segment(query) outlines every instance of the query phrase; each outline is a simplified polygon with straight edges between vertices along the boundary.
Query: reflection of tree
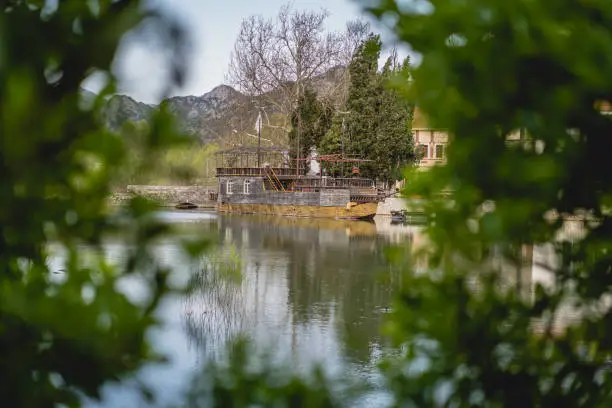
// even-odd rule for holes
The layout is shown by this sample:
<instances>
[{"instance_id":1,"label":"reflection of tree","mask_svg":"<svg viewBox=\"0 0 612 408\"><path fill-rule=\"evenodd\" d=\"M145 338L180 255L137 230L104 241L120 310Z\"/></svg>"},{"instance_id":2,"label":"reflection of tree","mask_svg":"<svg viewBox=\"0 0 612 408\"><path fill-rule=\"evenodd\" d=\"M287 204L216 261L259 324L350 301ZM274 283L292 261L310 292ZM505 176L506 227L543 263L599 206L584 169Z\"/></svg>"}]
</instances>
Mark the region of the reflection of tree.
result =
<instances>
[{"instance_id":1,"label":"reflection of tree","mask_svg":"<svg viewBox=\"0 0 612 408\"><path fill-rule=\"evenodd\" d=\"M293 329L311 324L328 325L333 312L337 331L344 344L348 357L361 363L369 361L371 348L375 345L380 345L379 327L386 309L390 303L393 285L382 280L384 273L390 272L383 253L385 243L384 238L376 235L351 237L347 235L347 227L351 226L350 222L337 223L310 221L298 221L290 219L251 216L247 218L239 216L222 217L221 230L230 230L229 234L221 231L221 236L232 235L237 246L242 246L242 230L248 229L249 250L262 257L271 251L282 253L287 259L285 266L288 289L288 305L291 313Z\"/></svg>"},{"instance_id":2,"label":"reflection of tree","mask_svg":"<svg viewBox=\"0 0 612 408\"><path fill-rule=\"evenodd\" d=\"M194 275L192 287L197 288L185 298L185 327L191 338L200 348L217 351L223 349L224 343L239 334L255 334L258 328L278 338L291 332L292 353L298 354L298 346L304 344L300 336L333 327L334 332L326 335L333 342L337 337L341 343L340 350L332 350L361 367L372 362L381 349L386 349L384 339L379 335L381 323L389 309L394 289L400 287L402 278L398 268L391 267L385 255L387 245L395 236L368 234L368 224L253 216L228 215L219 217L215 227L221 250L225 255L224 261L236 262L233 257L238 256L244 264L242 280L228 279L228 271L223 272L224 263L212 263L210 257ZM234 255L227 249L235 247L240 251ZM411 251L410 244L406 243L404 252ZM275 317L269 317L270 309L274 309Z\"/></svg>"},{"instance_id":3,"label":"reflection of tree","mask_svg":"<svg viewBox=\"0 0 612 408\"><path fill-rule=\"evenodd\" d=\"M316 264L301 262L305 252L298 248L294 251L294 262L304 265L307 269L300 275L293 275L290 279L291 290L290 294L294 311L306 314L298 317L308 319L310 315L309 309L314 305L319 304L333 303L337 304L338 332L344 343L348 356L360 362L367 362L370 357L370 348L373 343L380 343L379 328L382 316L380 311L390 304L392 288L381 280L381 273L385 271L385 262L382 250L383 243L373 238L369 240L362 239L349 241L347 247L319 247L315 256ZM326 316L320 314L315 317L323 320ZM373 251L370 247L372 243L376 243Z\"/></svg>"},{"instance_id":4,"label":"reflection of tree","mask_svg":"<svg viewBox=\"0 0 612 408\"><path fill-rule=\"evenodd\" d=\"M216 351L221 350L224 344L244 331L247 325L247 317L245 299L242 292L242 284L240 263L231 252L230 256L215 254L203 260L200 266L192 275L188 286L189 290L184 299L184 327L190 340L194 341L198 349L204 351Z\"/></svg>"}]
</instances>

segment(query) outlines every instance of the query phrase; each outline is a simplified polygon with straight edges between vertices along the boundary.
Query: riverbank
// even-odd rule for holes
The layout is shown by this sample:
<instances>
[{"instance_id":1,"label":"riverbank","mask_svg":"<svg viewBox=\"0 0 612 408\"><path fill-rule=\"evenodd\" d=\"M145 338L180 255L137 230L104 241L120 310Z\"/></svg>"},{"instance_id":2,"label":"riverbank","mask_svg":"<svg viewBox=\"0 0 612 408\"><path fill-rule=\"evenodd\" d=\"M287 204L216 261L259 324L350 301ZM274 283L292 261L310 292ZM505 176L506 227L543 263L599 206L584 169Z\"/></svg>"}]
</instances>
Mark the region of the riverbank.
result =
<instances>
[{"instance_id":1,"label":"riverbank","mask_svg":"<svg viewBox=\"0 0 612 408\"><path fill-rule=\"evenodd\" d=\"M118 193L114 193L108 198L111 205L121 205L135 196L140 196L148 199L165 208L173 208L182 203L190 203L195 205L199 208L206 208L211 209L216 207L216 190L201 186L167 186L145 185L127 185L126 192ZM376 216L391 216L392 211L397 211L408 208L408 203L404 198L389 197L378 204ZM415 204L411 202L411 206Z\"/></svg>"},{"instance_id":2,"label":"riverbank","mask_svg":"<svg viewBox=\"0 0 612 408\"><path fill-rule=\"evenodd\" d=\"M109 205L122 205L137 195L152 201L162 208L176 208L179 204L190 203L201 209L215 209L217 203L216 199L217 191L212 188L203 186L168 186L146 185L128 185L125 192L113 193L109 198ZM392 212L410 209L418 213L420 205L419 200L396 197L389 197L378 203L376 211L376 216L383 217L391 217Z\"/></svg>"},{"instance_id":3,"label":"riverbank","mask_svg":"<svg viewBox=\"0 0 612 408\"><path fill-rule=\"evenodd\" d=\"M173 208L180 204L187 203L193 204L199 208L215 208L216 202L216 191L207 187L199 186L166 186L144 185L127 185L126 192L118 193L113 193L109 198L110 205L122 205L134 197L139 196L152 201L161 207L168 208Z\"/></svg>"}]
</instances>

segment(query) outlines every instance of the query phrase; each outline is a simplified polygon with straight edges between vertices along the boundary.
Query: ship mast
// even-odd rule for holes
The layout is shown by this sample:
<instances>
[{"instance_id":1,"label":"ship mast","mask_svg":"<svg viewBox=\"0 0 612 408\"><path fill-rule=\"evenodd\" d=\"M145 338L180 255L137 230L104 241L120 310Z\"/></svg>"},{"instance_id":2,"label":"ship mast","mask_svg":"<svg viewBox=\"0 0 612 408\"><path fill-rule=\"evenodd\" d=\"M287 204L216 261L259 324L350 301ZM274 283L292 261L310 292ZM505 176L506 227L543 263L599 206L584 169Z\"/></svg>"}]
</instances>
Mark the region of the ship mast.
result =
<instances>
[{"instance_id":1,"label":"ship mast","mask_svg":"<svg viewBox=\"0 0 612 408\"><path fill-rule=\"evenodd\" d=\"M262 106L257 106L258 110L258 115L256 123L256 127L258 135L257 159L257 167L260 168L261 166L261 131L263 118L262 117L261 112L263 108Z\"/></svg>"},{"instance_id":2,"label":"ship mast","mask_svg":"<svg viewBox=\"0 0 612 408\"><path fill-rule=\"evenodd\" d=\"M301 115L299 107L297 110L298 121L297 128L297 137L296 166L296 176L299 176L300 166L300 147L301 125Z\"/></svg>"}]
</instances>

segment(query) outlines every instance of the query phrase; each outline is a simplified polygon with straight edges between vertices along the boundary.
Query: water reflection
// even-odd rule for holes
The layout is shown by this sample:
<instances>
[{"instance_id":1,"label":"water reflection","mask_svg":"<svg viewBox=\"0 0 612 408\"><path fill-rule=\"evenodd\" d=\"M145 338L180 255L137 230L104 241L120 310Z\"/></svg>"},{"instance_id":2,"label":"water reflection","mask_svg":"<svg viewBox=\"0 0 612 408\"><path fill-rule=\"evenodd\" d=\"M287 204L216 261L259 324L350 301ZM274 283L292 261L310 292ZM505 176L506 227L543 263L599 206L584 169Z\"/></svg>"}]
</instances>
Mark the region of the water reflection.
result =
<instances>
[{"instance_id":1,"label":"water reflection","mask_svg":"<svg viewBox=\"0 0 612 408\"><path fill-rule=\"evenodd\" d=\"M216 235L222 249L235 248L240 257L243 275L240 282L219 280L215 283L204 282L201 288L185 300L185 326L196 349L209 357L217 352L225 342L239 334L246 334L260 344L274 344L280 358L290 358L299 366L314 361L329 361L331 355L337 358L338 365L345 356L361 364L370 360L371 349L379 346L378 327L382 313L390 302L391 288L379 278L385 269L382 248L384 241L378 238L374 224L342 222L320 223L282 219L230 216L217 218Z\"/></svg>"},{"instance_id":2,"label":"water reflection","mask_svg":"<svg viewBox=\"0 0 612 408\"><path fill-rule=\"evenodd\" d=\"M177 234L157 242L155 252L161 264L172 266L179 281L193 279L196 290L188 296L174 296L165 300L159 312L164 328L152 332L152 340L157 349L169 356L170 364L146 366L138 375L137 381L150 385L159 399L157 406L179 403L191 375L197 372L205 360L222 356L226 343L240 335L246 335L259 348L273 347L274 355L279 360L290 361L297 370L309 368L313 363L322 363L328 372L352 372L373 376L373 366L386 344L379 334L379 327L389 307L393 292L399 281L399 271L389 268L384 257L384 249L388 243L404 241L415 232L406 226L394 227L381 223L230 215L220 216L213 213L169 211L158 214L160 218L177 226ZM104 387L104 403L89 406L119 407L148 406L135 392L136 381ZM182 238L211 236L218 245L216 258L210 255L195 263L188 262L179 245ZM235 262L235 254L240 258L240 280L214 274L210 263ZM111 238L105 247L105 256L116 265L125 261L126 248ZM139 295L137 282L126 281L121 289L135 296ZM52 260L61 268L61 255Z\"/></svg>"},{"instance_id":3,"label":"water reflection","mask_svg":"<svg viewBox=\"0 0 612 408\"><path fill-rule=\"evenodd\" d=\"M395 291L401 283L401 273L385 261L385 250L389 243L400 244L412 247L427 245L420 226L393 225L389 218L377 219L373 222L305 219L246 215L220 215L197 212L163 212L160 218L178 226L178 234L158 242L156 252L164 265L172 265L182 279L192 279L195 290L190 295L167 299L159 313L166 326L152 335L156 347L171 357L170 365L145 367L139 375L139 380L151 385L165 404L178 403L190 376L197 371L205 360L222 356L226 343L240 335L247 335L259 348L273 347L275 358L291 361L295 369L304 369L317 362L323 363L328 372L347 372L360 373L371 379L376 377L374 365L387 345L379 330ZM200 237L208 234L218 244L217 255L209 255L195 264L188 262L180 250L179 241L186 237ZM147 406L137 398L129 385L121 387L106 387L104 407ZM236 254L239 258L240 279L220 273L213 266L236 262ZM518 276L531 286L533 278L530 253ZM110 242L105 255L116 262L122 261L122 247Z\"/></svg>"}]
</instances>

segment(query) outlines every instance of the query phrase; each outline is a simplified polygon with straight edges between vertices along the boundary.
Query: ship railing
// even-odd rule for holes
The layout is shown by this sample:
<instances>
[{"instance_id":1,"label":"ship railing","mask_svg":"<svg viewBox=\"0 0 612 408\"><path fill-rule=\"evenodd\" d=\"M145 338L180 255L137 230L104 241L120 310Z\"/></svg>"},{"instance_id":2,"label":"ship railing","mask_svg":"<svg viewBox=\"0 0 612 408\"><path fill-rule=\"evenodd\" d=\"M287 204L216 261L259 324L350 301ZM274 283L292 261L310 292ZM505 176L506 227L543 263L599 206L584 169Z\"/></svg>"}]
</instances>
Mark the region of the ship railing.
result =
<instances>
[{"instance_id":1,"label":"ship railing","mask_svg":"<svg viewBox=\"0 0 612 408\"><path fill-rule=\"evenodd\" d=\"M262 167L248 167L244 168L236 167L225 167L221 168L216 168L216 177L229 176L261 177L266 177L266 168ZM280 176L295 176L297 171L295 168L277 167L268 167L273 171L277 177Z\"/></svg>"},{"instance_id":2,"label":"ship railing","mask_svg":"<svg viewBox=\"0 0 612 408\"><path fill-rule=\"evenodd\" d=\"M296 181L296 187L315 188L366 188L375 189L374 183L371 179L359 178L301 178Z\"/></svg>"},{"instance_id":3,"label":"ship railing","mask_svg":"<svg viewBox=\"0 0 612 408\"><path fill-rule=\"evenodd\" d=\"M376 202L380 201L380 198L376 195L355 195L351 194L350 199L353 202Z\"/></svg>"},{"instance_id":4,"label":"ship railing","mask_svg":"<svg viewBox=\"0 0 612 408\"><path fill-rule=\"evenodd\" d=\"M294 188L294 191L314 191L337 190L349 190L351 194L372 195L379 195L379 191L374 188L366 188L343 186L298 186L297 184Z\"/></svg>"}]
</instances>

